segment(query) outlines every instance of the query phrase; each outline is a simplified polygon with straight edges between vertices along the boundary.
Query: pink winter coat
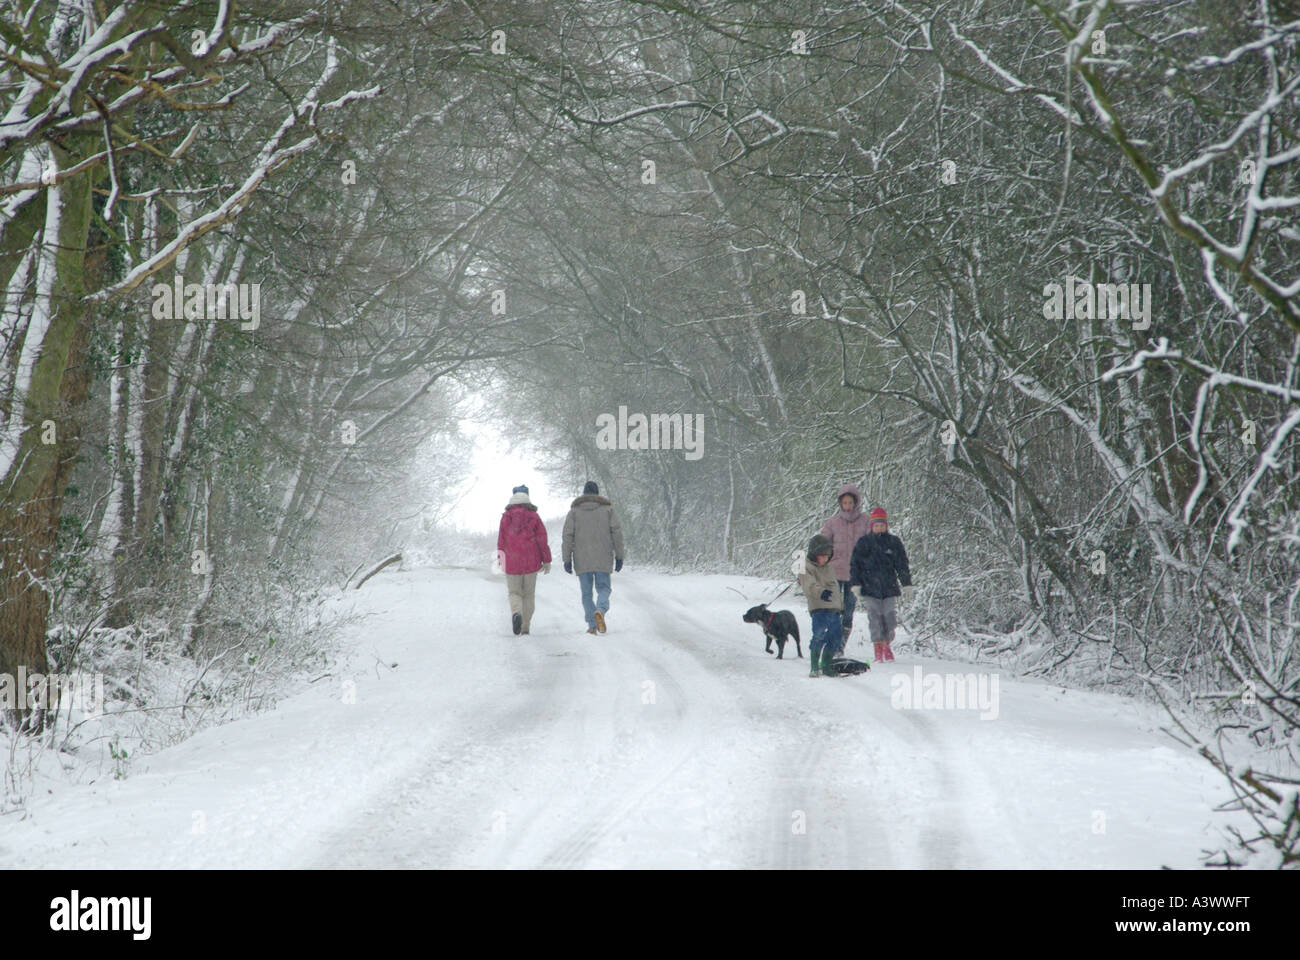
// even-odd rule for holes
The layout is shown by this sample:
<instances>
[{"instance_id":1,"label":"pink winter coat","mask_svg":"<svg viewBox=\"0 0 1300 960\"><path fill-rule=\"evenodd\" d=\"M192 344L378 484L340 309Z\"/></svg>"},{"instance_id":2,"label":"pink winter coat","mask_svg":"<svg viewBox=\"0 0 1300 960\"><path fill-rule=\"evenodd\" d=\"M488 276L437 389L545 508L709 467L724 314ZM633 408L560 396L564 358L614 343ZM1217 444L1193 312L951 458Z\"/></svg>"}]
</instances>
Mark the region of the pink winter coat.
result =
<instances>
[{"instance_id":1,"label":"pink winter coat","mask_svg":"<svg viewBox=\"0 0 1300 960\"><path fill-rule=\"evenodd\" d=\"M837 506L840 497L847 493L852 495L856 501L852 511L846 514L841 508L828 519L821 530L821 534L832 541L834 552L830 563L837 580L846 581L850 580L850 563L854 547L858 539L870 532L869 517L861 512L861 496L855 485L847 483L840 488L836 498Z\"/></svg>"},{"instance_id":2,"label":"pink winter coat","mask_svg":"<svg viewBox=\"0 0 1300 960\"><path fill-rule=\"evenodd\" d=\"M551 563L551 555L547 541L546 529L537 512L537 508L532 503L513 503L505 509L500 522L497 549L504 552L504 573L514 575L536 573L543 563Z\"/></svg>"}]
</instances>

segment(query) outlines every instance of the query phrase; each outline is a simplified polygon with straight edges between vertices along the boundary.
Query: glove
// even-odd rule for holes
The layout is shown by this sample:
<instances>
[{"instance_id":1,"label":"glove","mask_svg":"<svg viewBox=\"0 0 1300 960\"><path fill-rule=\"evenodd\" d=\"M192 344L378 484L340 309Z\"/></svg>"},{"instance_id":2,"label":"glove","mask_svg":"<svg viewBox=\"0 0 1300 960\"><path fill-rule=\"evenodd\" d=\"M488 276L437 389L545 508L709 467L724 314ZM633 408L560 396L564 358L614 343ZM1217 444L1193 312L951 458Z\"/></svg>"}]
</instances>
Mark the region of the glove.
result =
<instances>
[{"instance_id":1,"label":"glove","mask_svg":"<svg viewBox=\"0 0 1300 960\"><path fill-rule=\"evenodd\" d=\"M856 599L860 600L862 595L860 585L855 584L850 587L850 591Z\"/></svg>"},{"instance_id":2,"label":"glove","mask_svg":"<svg viewBox=\"0 0 1300 960\"><path fill-rule=\"evenodd\" d=\"M825 602L830 601L832 596L832 591L828 589L822 591L820 595L820 599Z\"/></svg>"},{"instance_id":3,"label":"glove","mask_svg":"<svg viewBox=\"0 0 1300 960\"><path fill-rule=\"evenodd\" d=\"M614 571L617 572L621 571L623 564L623 558L619 557L615 557L615 562Z\"/></svg>"},{"instance_id":4,"label":"glove","mask_svg":"<svg viewBox=\"0 0 1300 960\"><path fill-rule=\"evenodd\" d=\"M901 587L902 599L907 602L910 602L915 591L915 587L912 585L905 585Z\"/></svg>"},{"instance_id":5,"label":"glove","mask_svg":"<svg viewBox=\"0 0 1300 960\"><path fill-rule=\"evenodd\" d=\"M551 567L551 562L547 562L542 564L541 569L543 574L549 574Z\"/></svg>"},{"instance_id":6,"label":"glove","mask_svg":"<svg viewBox=\"0 0 1300 960\"><path fill-rule=\"evenodd\" d=\"M566 574L573 574L572 561L566 560L563 565Z\"/></svg>"}]
</instances>

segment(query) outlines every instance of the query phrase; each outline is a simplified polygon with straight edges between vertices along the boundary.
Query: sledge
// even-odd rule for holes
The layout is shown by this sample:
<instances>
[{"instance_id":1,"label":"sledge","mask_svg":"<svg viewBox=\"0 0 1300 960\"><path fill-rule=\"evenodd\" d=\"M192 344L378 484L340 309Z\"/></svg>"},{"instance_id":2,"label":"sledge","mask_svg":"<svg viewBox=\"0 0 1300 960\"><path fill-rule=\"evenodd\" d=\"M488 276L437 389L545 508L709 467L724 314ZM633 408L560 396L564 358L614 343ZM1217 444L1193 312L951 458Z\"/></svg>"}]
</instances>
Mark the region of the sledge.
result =
<instances>
[{"instance_id":1,"label":"sledge","mask_svg":"<svg viewBox=\"0 0 1300 960\"><path fill-rule=\"evenodd\" d=\"M831 662L831 672L826 675L837 676L847 676L860 674L870 670L870 664L865 661L850 658L834 657Z\"/></svg>"}]
</instances>

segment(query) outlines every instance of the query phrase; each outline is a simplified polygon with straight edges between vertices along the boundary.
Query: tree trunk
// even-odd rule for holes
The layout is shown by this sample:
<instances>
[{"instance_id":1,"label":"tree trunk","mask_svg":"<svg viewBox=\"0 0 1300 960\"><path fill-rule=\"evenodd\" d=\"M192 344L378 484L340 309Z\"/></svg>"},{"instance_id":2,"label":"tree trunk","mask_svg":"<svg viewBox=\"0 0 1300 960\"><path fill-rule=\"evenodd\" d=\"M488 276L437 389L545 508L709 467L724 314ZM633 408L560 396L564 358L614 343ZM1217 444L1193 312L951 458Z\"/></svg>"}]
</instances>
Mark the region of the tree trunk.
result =
<instances>
[{"instance_id":1,"label":"tree trunk","mask_svg":"<svg viewBox=\"0 0 1300 960\"><path fill-rule=\"evenodd\" d=\"M49 604L47 580L57 539L62 498L80 440L70 409L85 399L89 378L83 364L89 333L87 307L81 302L86 270L86 244L90 213L91 179L88 175L47 190L45 226L37 261L33 304L19 357L9 420L4 427L0 508L0 660L0 674L8 674L16 684L19 667L29 676L48 673L45 635ZM9 722L40 730L45 720L43 711L17 708L5 711Z\"/></svg>"}]
</instances>

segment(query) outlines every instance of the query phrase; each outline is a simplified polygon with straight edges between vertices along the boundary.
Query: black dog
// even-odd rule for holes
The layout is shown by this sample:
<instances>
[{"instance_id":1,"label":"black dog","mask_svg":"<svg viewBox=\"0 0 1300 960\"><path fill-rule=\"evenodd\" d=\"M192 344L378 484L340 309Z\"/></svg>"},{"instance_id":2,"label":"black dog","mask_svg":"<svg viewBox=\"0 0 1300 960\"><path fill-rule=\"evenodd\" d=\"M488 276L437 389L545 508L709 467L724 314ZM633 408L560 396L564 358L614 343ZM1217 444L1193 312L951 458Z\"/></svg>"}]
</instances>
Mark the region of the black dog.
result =
<instances>
[{"instance_id":1,"label":"black dog","mask_svg":"<svg viewBox=\"0 0 1300 960\"><path fill-rule=\"evenodd\" d=\"M769 611L766 604L761 604L748 610L742 617L744 622L761 624L765 634L765 652L772 653L771 643L775 640L778 648L777 659L783 659L784 647L788 639L793 638L800 658L802 654L798 624L794 615L789 611Z\"/></svg>"}]
</instances>

